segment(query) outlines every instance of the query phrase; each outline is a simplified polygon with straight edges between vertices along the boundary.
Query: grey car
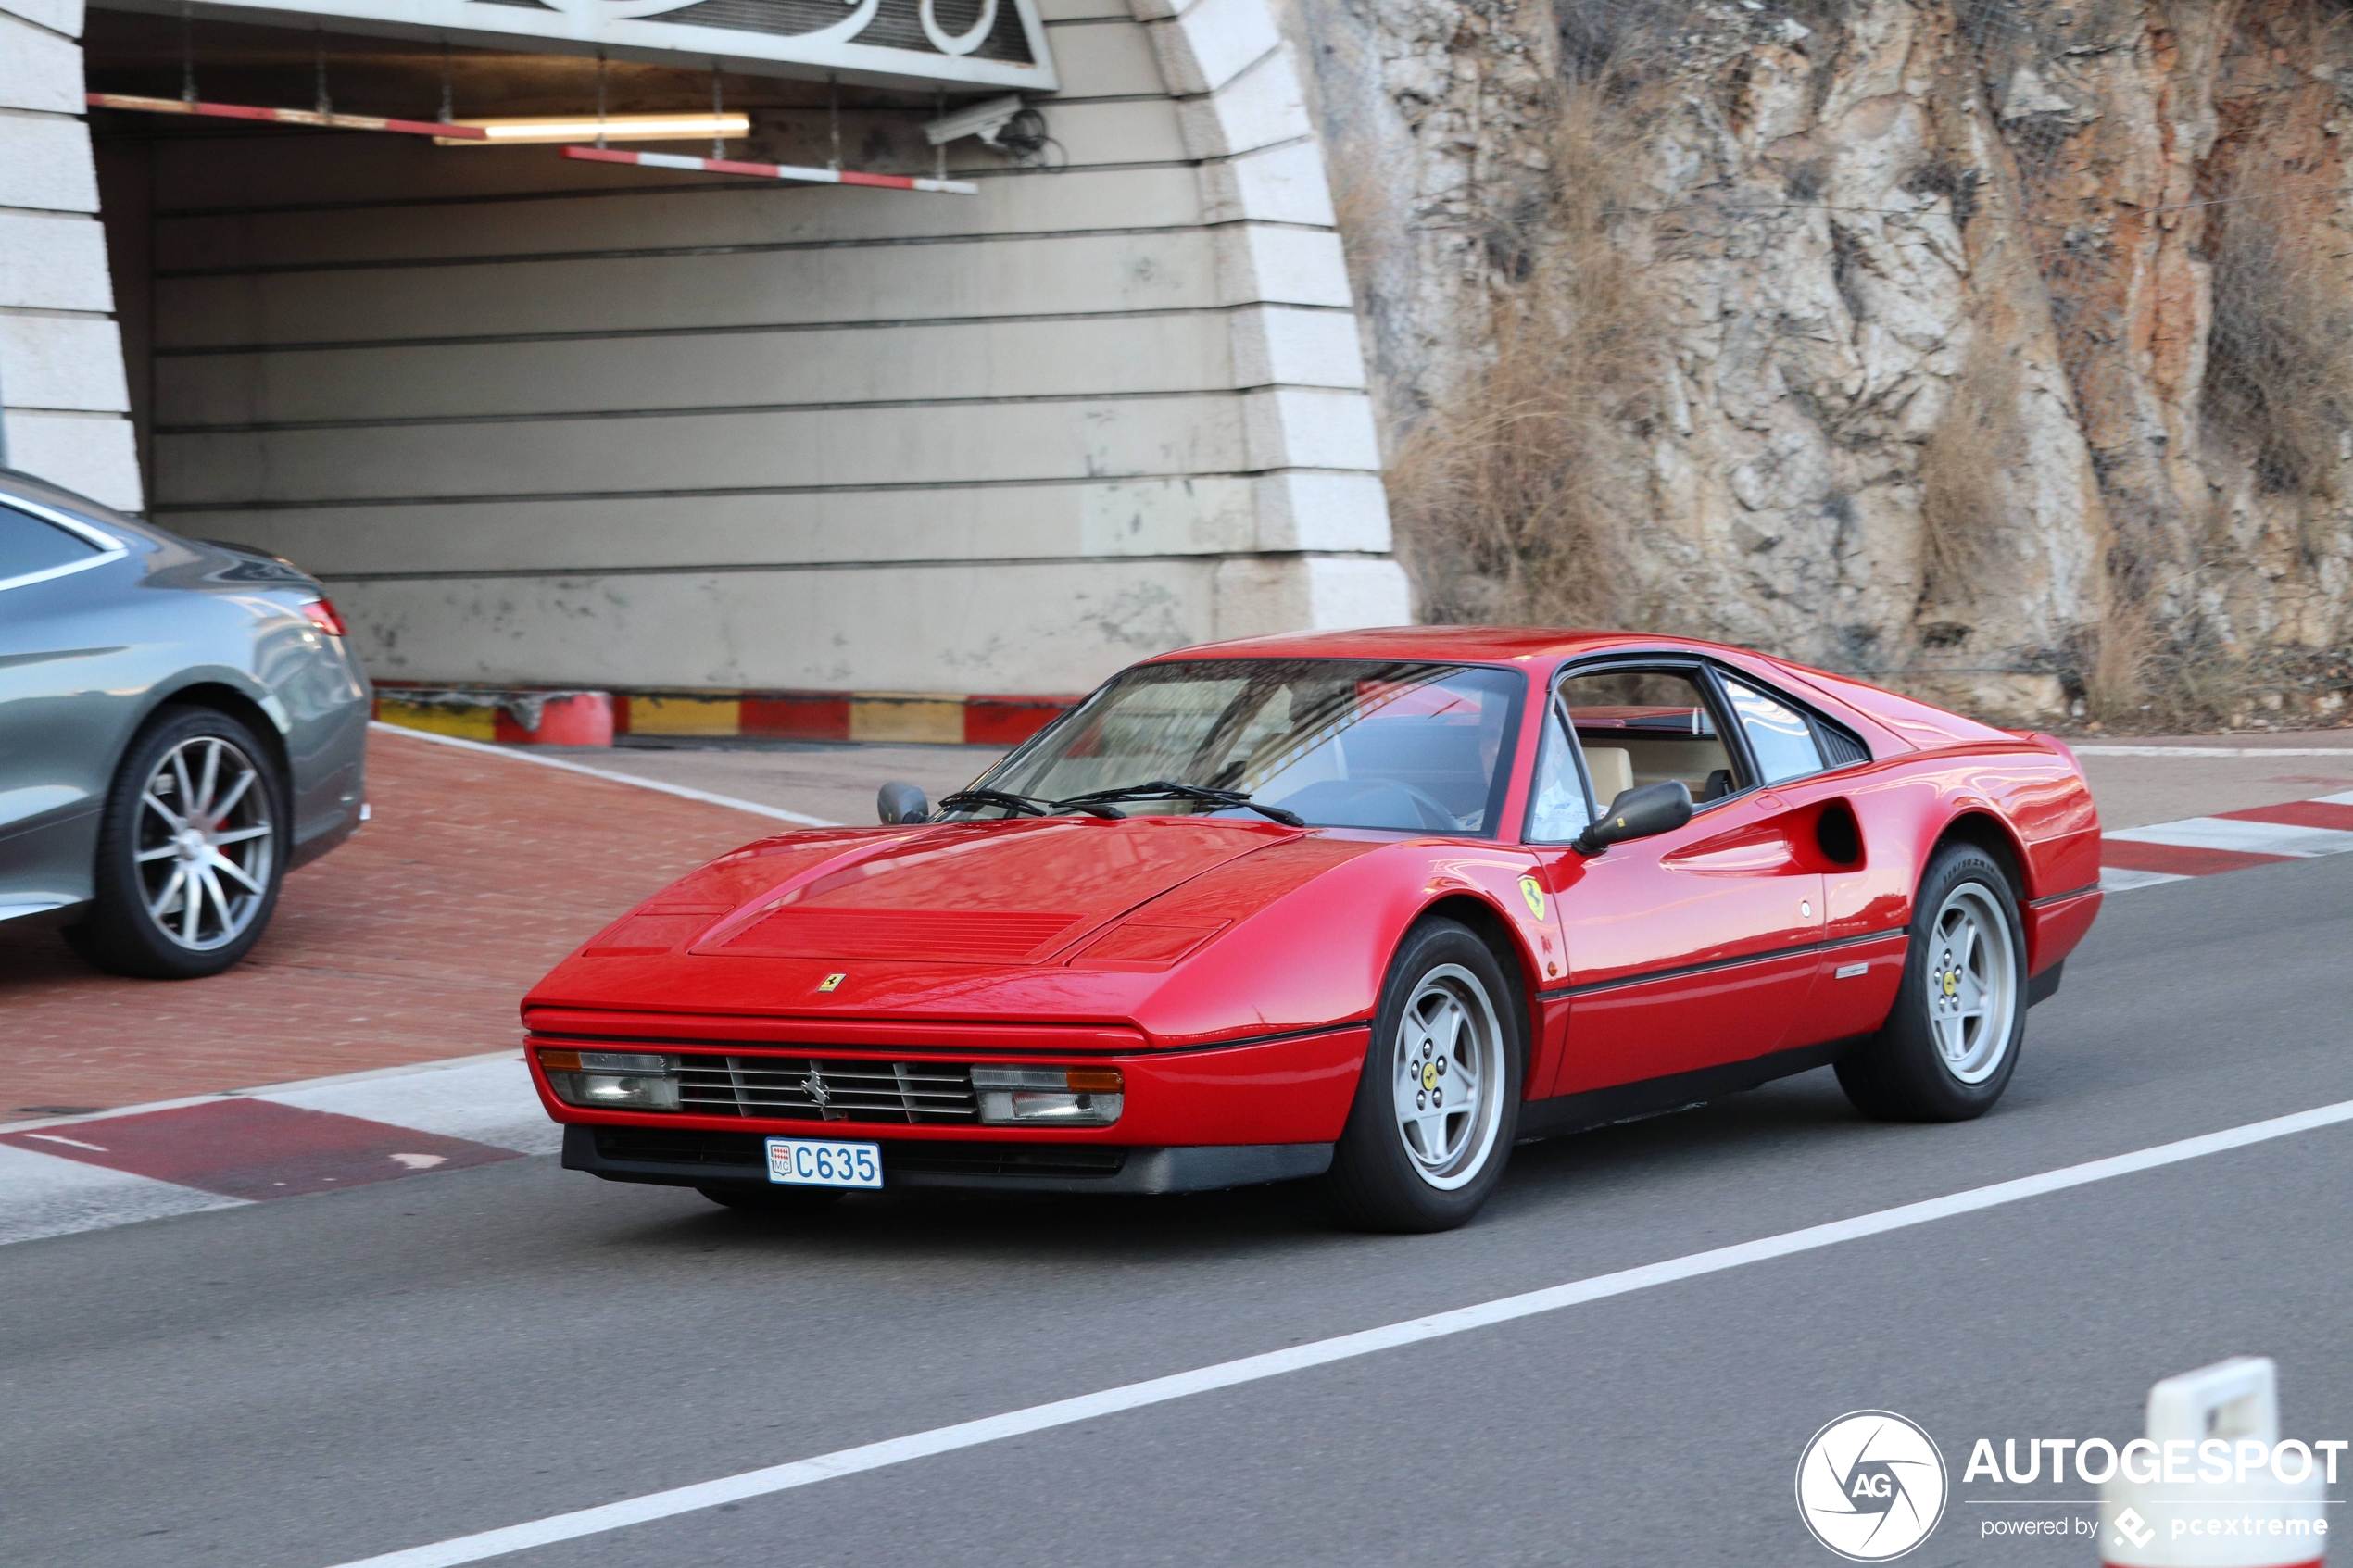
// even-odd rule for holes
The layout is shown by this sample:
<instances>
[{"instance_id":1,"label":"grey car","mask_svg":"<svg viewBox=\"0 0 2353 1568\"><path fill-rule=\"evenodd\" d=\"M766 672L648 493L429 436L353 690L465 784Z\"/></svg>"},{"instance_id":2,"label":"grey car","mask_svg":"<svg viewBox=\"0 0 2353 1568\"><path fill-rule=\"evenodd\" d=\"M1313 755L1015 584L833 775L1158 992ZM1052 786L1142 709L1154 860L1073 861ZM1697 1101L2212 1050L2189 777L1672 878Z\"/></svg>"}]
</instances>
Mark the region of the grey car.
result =
<instances>
[{"instance_id":1,"label":"grey car","mask_svg":"<svg viewBox=\"0 0 2353 1568\"><path fill-rule=\"evenodd\" d=\"M85 959L116 973L184 979L218 973L245 955L266 927L286 872L343 843L365 817L365 744L372 693L321 585L289 563L254 549L182 538L10 470L0 470L0 921L49 915Z\"/></svg>"}]
</instances>

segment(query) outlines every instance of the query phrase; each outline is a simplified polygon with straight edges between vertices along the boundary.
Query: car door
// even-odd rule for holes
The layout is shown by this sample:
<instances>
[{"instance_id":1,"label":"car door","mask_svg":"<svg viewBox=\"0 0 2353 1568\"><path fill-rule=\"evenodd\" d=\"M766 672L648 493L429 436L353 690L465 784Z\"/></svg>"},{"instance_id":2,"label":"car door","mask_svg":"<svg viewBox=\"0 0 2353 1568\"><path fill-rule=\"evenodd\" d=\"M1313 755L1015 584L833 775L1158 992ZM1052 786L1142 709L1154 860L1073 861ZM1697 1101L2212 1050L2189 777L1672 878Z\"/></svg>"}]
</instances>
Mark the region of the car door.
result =
<instances>
[{"instance_id":1,"label":"car door","mask_svg":"<svg viewBox=\"0 0 2353 1568\"><path fill-rule=\"evenodd\" d=\"M1696 660L1576 669L1555 686L1532 789L1529 840L1539 859L1561 923L1569 983L1550 995L1568 1004L1567 1032L1551 1094L1571 1094L1715 1067L1774 1052L1789 1038L1814 983L1825 912L1819 859L1800 842L1800 814L1777 792L1760 787L1756 766L1707 670ZM1572 759L1585 809L1598 813L1619 790L1680 777L1692 792L1696 810L1685 827L1586 855L1559 841L1579 815L1574 792L1556 774Z\"/></svg>"},{"instance_id":2,"label":"car door","mask_svg":"<svg viewBox=\"0 0 2353 1568\"><path fill-rule=\"evenodd\" d=\"M110 765L104 726L94 721L82 695L91 687L90 673L114 648L89 646L104 616L94 612L110 589L97 571L125 557L123 544L85 521L16 499L0 498L0 920L89 897L96 832Z\"/></svg>"},{"instance_id":3,"label":"car door","mask_svg":"<svg viewBox=\"0 0 2353 1568\"><path fill-rule=\"evenodd\" d=\"M1869 1033L1884 1021L1900 984L1907 938L1910 872L1890 845L1874 844L1873 780L1861 771L1874 760L1867 744L1854 732L1743 670L1718 670L1718 684L1768 788L1788 806L1794 837L1818 859L1823 877L1824 928L1816 985L1784 1039L1785 1048L1821 1044Z\"/></svg>"}]
</instances>

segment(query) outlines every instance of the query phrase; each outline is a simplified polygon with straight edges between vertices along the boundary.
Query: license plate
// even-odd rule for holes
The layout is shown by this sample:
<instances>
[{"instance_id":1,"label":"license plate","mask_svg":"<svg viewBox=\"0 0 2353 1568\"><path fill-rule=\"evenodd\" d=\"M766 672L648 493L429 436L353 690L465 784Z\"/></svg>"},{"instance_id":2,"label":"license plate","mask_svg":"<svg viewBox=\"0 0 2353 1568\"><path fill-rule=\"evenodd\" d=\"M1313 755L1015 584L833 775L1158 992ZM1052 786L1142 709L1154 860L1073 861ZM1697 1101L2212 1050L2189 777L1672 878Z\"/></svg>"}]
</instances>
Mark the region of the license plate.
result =
<instances>
[{"instance_id":1,"label":"license plate","mask_svg":"<svg viewBox=\"0 0 2353 1568\"><path fill-rule=\"evenodd\" d=\"M878 1143L847 1143L772 1136L766 1140L768 1176L773 1184L838 1187L879 1188L883 1186Z\"/></svg>"}]
</instances>

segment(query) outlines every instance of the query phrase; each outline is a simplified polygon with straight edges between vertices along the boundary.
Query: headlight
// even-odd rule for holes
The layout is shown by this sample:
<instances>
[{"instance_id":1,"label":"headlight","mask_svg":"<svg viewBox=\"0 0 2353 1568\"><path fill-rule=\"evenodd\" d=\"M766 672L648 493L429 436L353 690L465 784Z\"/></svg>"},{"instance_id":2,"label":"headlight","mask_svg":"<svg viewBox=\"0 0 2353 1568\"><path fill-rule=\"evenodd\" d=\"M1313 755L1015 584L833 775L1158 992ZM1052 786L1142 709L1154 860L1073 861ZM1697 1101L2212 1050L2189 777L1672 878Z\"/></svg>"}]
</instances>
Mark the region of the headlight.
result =
<instances>
[{"instance_id":1,"label":"headlight","mask_svg":"<svg viewBox=\"0 0 2353 1568\"><path fill-rule=\"evenodd\" d=\"M1124 1104L1124 1077L1115 1069L975 1066L970 1073L984 1124L1038 1124L1088 1127L1107 1126L1117 1121Z\"/></svg>"},{"instance_id":2,"label":"headlight","mask_svg":"<svg viewBox=\"0 0 2353 1568\"><path fill-rule=\"evenodd\" d=\"M680 1094L671 1057L655 1053L588 1051L541 1049L538 1059L557 1097L570 1105L615 1110L672 1111L680 1109Z\"/></svg>"}]
</instances>

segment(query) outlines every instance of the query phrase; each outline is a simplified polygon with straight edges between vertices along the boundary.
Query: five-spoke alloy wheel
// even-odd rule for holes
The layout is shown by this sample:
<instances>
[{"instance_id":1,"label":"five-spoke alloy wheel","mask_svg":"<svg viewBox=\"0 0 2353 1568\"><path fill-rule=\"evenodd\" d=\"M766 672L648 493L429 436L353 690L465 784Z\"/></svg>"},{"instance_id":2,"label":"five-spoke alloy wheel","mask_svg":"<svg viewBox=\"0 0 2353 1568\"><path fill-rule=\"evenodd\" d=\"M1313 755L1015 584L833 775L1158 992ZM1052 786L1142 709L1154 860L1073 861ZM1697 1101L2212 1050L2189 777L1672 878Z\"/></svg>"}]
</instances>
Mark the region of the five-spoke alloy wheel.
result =
<instances>
[{"instance_id":1,"label":"five-spoke alloy wheel","mask_svg":"<svg viewBox=\"0 0 2353 1568\"><path fill-rule=\"evenodd\" d=\"M1934 856L1919 887L1898 997L1884 1027L1838 1062L1839 1081L1854 1104L1867 1114L1890 1120L1954 1121L1980 1116L1998 1100L2017 1063L2025 1021L2025 948L2015 893L2004 870L1984 851L1968 844L1950 844Z\"/></svg>"},{"instance_id":2,"label":"five-spoke alloy wheel","mask_svg":"<svg viewBox=\"0 0 2353 1568\"><path fill-rule=\"evenodd\" d=\"M1525 1056L1525 1034L1514 987L1493 951L1469 927L1438 917L1415 927L1391 961L1355 1101L1324 1187L1341 1219L1364 1230L1431 1231L1460 1225L1476 1213L1499 1178L1513 1141Z\"/></svg>"},{"instance_id":3,"label":"five-spoke alloy wheel","mask_svg":"<svg viewBox=\"0 0 2353 1568\"><path fill-rule=\"evenodd\" d=\"M283 871L283 789L274 759L250 730L232 717L208 709L166 709L132 746L117 778L102 823L91 913L67 935L90 960L117 972L160 978L192 978L219 972L237 961L259 936L276 900Z\"/></svg>"}]
</instances>

